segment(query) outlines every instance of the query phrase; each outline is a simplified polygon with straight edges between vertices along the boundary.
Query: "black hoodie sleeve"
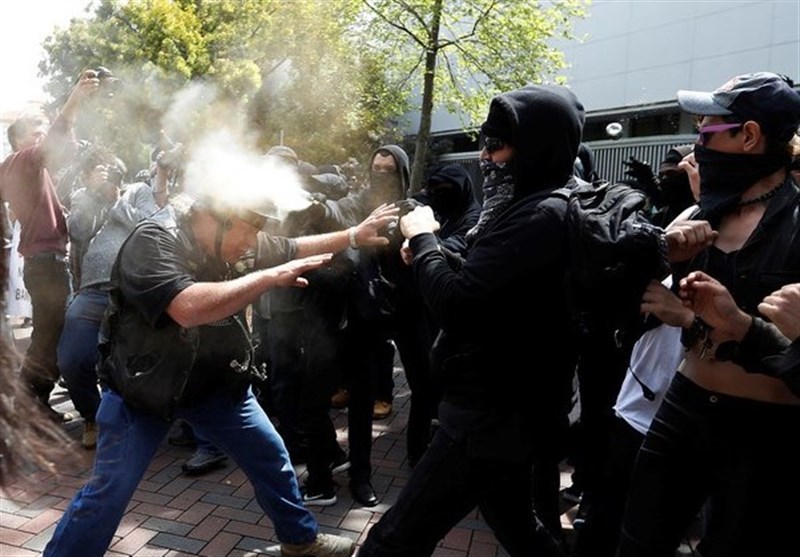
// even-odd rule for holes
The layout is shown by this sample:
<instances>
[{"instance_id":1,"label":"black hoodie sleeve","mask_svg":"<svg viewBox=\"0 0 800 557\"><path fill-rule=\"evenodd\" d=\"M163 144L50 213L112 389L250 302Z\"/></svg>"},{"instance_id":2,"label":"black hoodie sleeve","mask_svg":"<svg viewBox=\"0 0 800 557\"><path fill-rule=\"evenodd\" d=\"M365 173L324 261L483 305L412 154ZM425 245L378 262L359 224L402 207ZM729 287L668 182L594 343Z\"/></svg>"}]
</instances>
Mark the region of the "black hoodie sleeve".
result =
<instances>
[{"instance_id":1,"label":"black hoodie sleeve","mask_svg":"<svg viewBox=\"0 0 800 557\"><path fill-rule=\"evenodd\" d=\"M760 318L754 317L753 322L745 337L738 346L731 360L750 373L760 373L782 380L795 395L800 396L800 339L790 342L775 326Z\"/></svg>"}]
</instances>

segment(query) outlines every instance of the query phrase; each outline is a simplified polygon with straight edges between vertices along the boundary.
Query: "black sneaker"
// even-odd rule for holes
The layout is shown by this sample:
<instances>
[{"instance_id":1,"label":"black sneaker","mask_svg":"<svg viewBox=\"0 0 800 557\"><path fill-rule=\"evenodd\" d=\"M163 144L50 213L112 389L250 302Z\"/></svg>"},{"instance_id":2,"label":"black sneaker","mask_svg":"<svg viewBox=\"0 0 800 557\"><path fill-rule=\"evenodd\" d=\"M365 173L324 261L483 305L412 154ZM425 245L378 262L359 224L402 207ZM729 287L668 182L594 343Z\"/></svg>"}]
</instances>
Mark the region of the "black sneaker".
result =
<instances>
[{"instance_id":1,"label":"black sneaker","mask_svg":"<svg viewBox=\"0 0 800 557\"><path fill-rule=\"evenodd\" d=\"M201 475L224 466L227 456L222 452L214 447L201 447L195 452L189 460L182 465L183 473L189 476L194 476Z\"/></svg>"},{"instance_id":2,"label":"black sneaker","mask_svg":"<svg viewBox=\"0 0 800 557\"><path fill-rule=\"evenodd\" d=\"M346 453L340 452L333 460L330 465L331 475L338 475L350 469L351 465L348 457Z\"/></svg>"},{"instance_id":3,"label":"black sneaker","mask_svg":"<svg viewBox=\"0 0 800 557\"><path fill-rule=\"evenodd\" d=\"M310 506L328 507L336 504L337 498L335 491L335 487L331 485L328 489L318 490L310 489L306 486L303 490L303 501L305 505Z\"/></svg>"},{"instance_id":4,"label":"black sneaker","mask_svg":"<svg viewBox=\"0 0 800 557\"><path fill-rule=\"evenodd\" d=\"M576 514L572 521L572 525L574 530L580 530L586 523L587 517L589 513L588 505L584 503L579 506Z\"/></svg>"},{"instance_id":5,"label":"black sneaker","mask_svg":"<svg viewBox=\"0 0 800 557\"><path fill-rule=\"evenodd\" d=\"M582 497L582 491L577 485L573 484L572 485L564 489L560 492L561 498L566 501L573 504L580 504Z\"/></svg>"}]
</instances>

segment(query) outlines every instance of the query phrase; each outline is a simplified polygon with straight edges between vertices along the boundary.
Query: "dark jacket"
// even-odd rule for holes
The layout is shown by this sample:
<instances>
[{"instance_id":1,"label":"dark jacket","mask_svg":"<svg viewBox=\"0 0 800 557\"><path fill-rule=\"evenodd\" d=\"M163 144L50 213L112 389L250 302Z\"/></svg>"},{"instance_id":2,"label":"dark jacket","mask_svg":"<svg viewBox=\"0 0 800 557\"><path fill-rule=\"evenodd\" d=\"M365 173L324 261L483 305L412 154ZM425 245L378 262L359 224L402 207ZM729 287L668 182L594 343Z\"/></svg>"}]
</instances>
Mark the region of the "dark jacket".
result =
<instances>
[{"instance_id":1,"label":"dark jacket","mask_svg":"<svg viewBox=\"0 0 800 557\"><path fill-rule=\"evenodd\" d=\"M725 257L713 247L703 251L689 261L673 265L674 285L678 285L682 279L692 271L699 270L706 272L725 285L742 310L752 315L758 315L757 306L766 296L788 284L800 282L800 190L788 175L785 183L770 201L762 218L741 249ZM689 218L704 220L703 212L699 210Z\"/></svg>"},{"instance_id":2,"label":"dark jacket","mask_svg":"<svg viewBox=\"0 0 800 557\"><path fill-rule=\"evenodd\" d=\"M750 373L760 373L782 380L795 395L800 397L800 339L791 342L772 324L758 317L754 317L752 325L744 339L739 343L731 342L722 344L717 348L716 355L719 359L722 351L729 352L724 359L730 359Z\"/></svg>"},{"instance_id":3,"label":"dark jacket","mask_svg":"<svg viewBox=\"0 0 800 557\"><path fill-rule=\"evenodd\" d=\"M397 308L402 306L407 298L417 296L410 268L402 262L399 251L403 241L398 226L392 226L384 232L390 239L389 246L377 248L362 248L348 253L353 258L354 268L349 287L348 300L350 311L357 312L365 322L383 322L391 318ZM380 150L388 151L394 158L399 171L399 187L397 191L388 191L375 186L374 174L370 173L370 185L358 192L338 200L325 202L326 210L322 225L333 230L353 226L359 223L381 204L401 202L407 199L410 185L410 167L407 154L397 145L383 145L372 154L370 164Z\"/></svg>"},{"instance_id":4,"label":"dark jacket","mask_svg":"<svg viewBox=\"0 0 800 557\"><path fill-rule=\"evenodd\" d=\"M204 397L229 393L241 393L250 381L250 365L254 364L249 336L240 313L204 326L184 328L166 313L167 306L181 291L196 282L215 282L229 279L228 265L207 256L196 245L187 216L168 206L138 225L122 246L112 271L110 301L100 331L98 373L101 383L118 392L128 405L170 420L178 405L194 403ZM295 247L293 240L260 235L256 269L283 263L294 257Z\"/></svg>"},{"instance_id":5,"label":"dark jacket","mask_svg":"<svg viewBox=\"0 0 800 557\"><path fill-rule=\"evenodd\" d=\"M530 458L537 436L551 434L553 422L569 403L575 348L571 340L565 290L567 236L564 222L566 201L550 195L553 189L564 186L571 175L583 125L583 108L571 92L558 86L530 86L494 98L493 104L508 112L508 120L514 123L515 200L475 239L459 272L450 268L432 233L419 235L411 239L414 275L425 300L443 329L433 353L444 387L444 401L482 414L469 432L471 452L476 456L517 460Z\"/></svg>"}]
</instances>

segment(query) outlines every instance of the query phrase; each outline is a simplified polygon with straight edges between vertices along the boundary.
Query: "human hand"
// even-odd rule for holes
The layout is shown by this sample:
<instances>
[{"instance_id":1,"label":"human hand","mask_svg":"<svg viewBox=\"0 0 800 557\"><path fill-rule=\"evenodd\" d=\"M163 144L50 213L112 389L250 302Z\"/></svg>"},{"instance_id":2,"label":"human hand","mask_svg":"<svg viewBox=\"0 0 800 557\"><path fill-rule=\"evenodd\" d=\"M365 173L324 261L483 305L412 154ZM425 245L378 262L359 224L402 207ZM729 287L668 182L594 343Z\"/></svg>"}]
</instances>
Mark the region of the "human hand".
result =
<instances>
[{"instance_id":1,"label":"human hand","mask_svg":"<svg viewBox=\"0 0 800 557\"><path fill-rule=\"evenodd\" d=\"M410 243L408 239L405 239L401 247L400 251L400 255L402 260L405 264L410 266L413 262L413 253L410 247Z\"/></svg>"},{"instance_id":2,"label":"human hand","mask_svg":"<svg viewBox=\"0 0 800 557\"><path fill-rule=\"evenodd\" d=\"M712 245L718 236L718 232L714 231L707 221L695 220L685 220L671 225L665 232L665 238L668 248L668 258L670 262L686 261Z\"/></svg>"},{"instance_id":3,"label":"human hand","mask_svg":"<svg viewBox=\"0 0 800 557\"><path fill-rule=\"evenodd\" d=\"M652 314L665 324L678 327L687 328L691 325L694 319L694 314L691 310L684 306L680 299L670 290L657 280L652 280L648 285L643 295L642 302L640 306L642 314Z\"/></svg>"},{"instance_id":4,"label":"human hand","mask_svg":"<svg viewBox=\"0 0 800 557\"><path fill-rule=\"evenodd\" d=\"M700 177L697 162L696 162L694 153L693 152L686 155L677 165L678 169L683 170L687 174L689 181L691 190L696 200L699 196L700 186Z\"/></svg>"},{"instance_id":5,"label":"human hand","mask_svg":"<svg viewBox=\"0 0 800 557\"><path fill-rule=\"evenodd\" d=\"M292 260L283 264L263 270L273 277L274 281L271 287L299 287L303 288L308 286L308 280L300 275L326 265L331 261L333 254L328 253Z\"/></svg>"},{"instance_id":6,"label":"human hand","mask_svg":"<svg viewBox=\"0 0 800 557\"><path fill-rule=\"evenodd\" d=\"M650 162L642 161L631 155L630 159L622 162L626 168L625 175L633 178L643 185L654 187L655 185L655 177Z\"/></svg>"},{"instance_id":7,"label":"human hand","mask_svg":"<svg viewBox=\"0 0 800 557\"><path fill-rule=\"evenodd\" d=\"M87 98L96 94L100 87L100 81L97 76L97 73L93 70L85 70L79 78L62 108L62 112L70 121L74 121L77 111L78 106Z\"/></svg>"},{"instance_id":8,"label":"human hand","mask_svg":"<svg viewBox=\"0 0 800 557\"><path fill-rule=\"evenodd\" d=\"M794 341L800 337L800 283L796 283L787 285L767 296L758 306L759 311L766 317L788 338Z\"/></svg>"},{"instance_id":9,"label":"human hand","mask_svg":"<svg viewBox=\"0 0 800 557\"><path fill-rule=\"evenodd\" d=\"M355 227L355 234L356 242L359 247L382 246L388 245L390 241L385 235L379 233L391 223L396 223L398 219L399 208L390 204L381 204L363 221Z\"/></svg>"},{"instance_id":10,"label":"human hand","mask_svg":"<svg viewBox=\"0 0 800 557\"><path fill-rule=\"evenodd\" d=\"M401 232L405 238L409 239L419 234L426 233L434 233L440 229L440 224L436 220L431 206L419 206L401 218L400 221Z\"/></svg>"},{"instance_id":11,"label":"human hand","mask_svg":"<svg viewBox=\"0 0 800 557\"><path fill-rule=\"evenodd\" d=\"M691 273L681 281L679 294L685 306L689 308L712 328L711 339L716 342L720 342L728 340L743 340L752 322L752 317L740 310L727 288L714 278L700 271L696 271Z\"/></svg>"}]
</instances>

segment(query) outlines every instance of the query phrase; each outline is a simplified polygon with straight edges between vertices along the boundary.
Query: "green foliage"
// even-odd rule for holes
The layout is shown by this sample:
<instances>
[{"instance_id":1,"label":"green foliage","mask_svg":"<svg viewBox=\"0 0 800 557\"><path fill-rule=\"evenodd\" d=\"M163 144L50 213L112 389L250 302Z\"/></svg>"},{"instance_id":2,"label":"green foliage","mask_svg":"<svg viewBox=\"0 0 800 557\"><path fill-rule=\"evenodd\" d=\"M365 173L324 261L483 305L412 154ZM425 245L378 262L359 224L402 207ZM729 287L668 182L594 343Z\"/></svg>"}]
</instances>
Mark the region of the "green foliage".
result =
<instances>
[{"instance_id":1,"label":"green foliage","mask_svg":"<svg viewBox=\"0 0 800 557\"><path fill-rule=\"evenodd\" d=\"M421 121L417 136L415 163L412 172L412 188L420 186L430 134L430 114L432 107L443 106L453 113L461 115L465 129L481 122L492 96L527 84L552 80L563 81L555 74L566 65L562 53L551 46L549 40L556 38L571 38L571 19L586 16L587 0L362 0L370 15L366 24L369 47L379 52L391 53L392 64L387 68L390 82L406 89L415 88L420 101ZM426 73L433 76L427 88L423 86Z\"/></svg>"},{"instance_id":2,"label":"green foliage","mask_svg":"<svg viewBox=\"0 0 800 557\"><path fill-rule=\"evenodd\" d=\"M145 143L157 143L162 129L173 141L193 141L209 130L225 125L246 134L253 144L264 150L282 139L303 158L315 163L344 161L349 156L366 157L378 140L392 133L390 118L405 109L404 96L386 87L381 58L364 50L352 32L362 7L359 0L101 0L89 19L74 19L67 28L57 30L45 41L46 58L40 65L41 73L49 78L48 89L55 99L54 108L60 107L82 70L104 65L124 80L124 88L113 98L97 98L81 115L78 130L82 137L111 145L135 169L147 164Z\"/></svg>"},{"instance_id":3,"label":"green foliage","mask_svg":"<svg viewBox=\"0 0 800 557\"><path fill-rule=\"evenodd\" d=\"M98 0L88 19L74 19L67 28L55 30L45 43L46 59L39 64L57 108L63 102L82 69L106 66L124 81L124 88L112 98L101 97L85 108L79 131L84 137L111 145L134 170L146 164L147 144L158 142L162 130L175 141L191 141L209 130L227 126L246 134L251 143L264 150L282 140L302 157L314 163L340 162L350 155L364 159L380 143L399 140L399 118L409 110L411 101L421 94L426 101L416 149L423 157L428 142L430 106L443 106L465 115L464 126L480 121L492 94L528 83L554 78L564 64L563 56L547 43L554 37L570 37L570 19L585 16L585 0Z\"/></svg>"}]
</instances>

